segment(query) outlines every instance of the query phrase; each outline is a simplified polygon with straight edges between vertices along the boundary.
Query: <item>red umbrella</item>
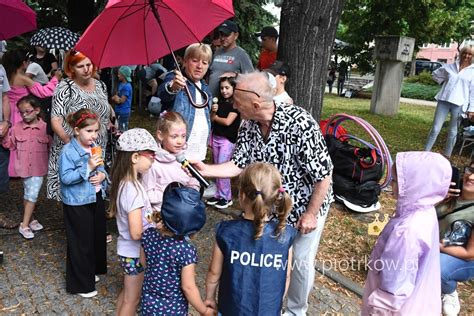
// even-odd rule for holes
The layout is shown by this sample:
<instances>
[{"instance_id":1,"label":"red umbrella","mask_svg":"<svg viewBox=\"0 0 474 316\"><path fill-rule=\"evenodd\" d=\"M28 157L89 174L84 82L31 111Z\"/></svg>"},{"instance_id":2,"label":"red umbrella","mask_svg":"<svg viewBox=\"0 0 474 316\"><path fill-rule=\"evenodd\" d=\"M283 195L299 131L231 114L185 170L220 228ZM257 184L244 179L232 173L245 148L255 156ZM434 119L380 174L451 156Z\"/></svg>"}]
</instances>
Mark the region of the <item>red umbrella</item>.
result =
<instances>
[{"instance_id":1,"label":"red umbrella","mask_svg":"<svg viewBox=\"0 0 474 316\"><path fill-rule=\"evenodd\" d=\"M150 64L159 58L190 44L201 40L216 27L226 19L234 15L232 0L114 0L110 0L105 9L89 26L76 45L75 49L84 53L100 68L134 64Z\"/></svg>"},{"instance_id":2,"label":"red umbrella","mask_svg":"<svg viewBox=\"0 0 474 316\"><path fill-rule=\"evenodd\" d=\"M0 0L0 40L8 39L16 36L36 29L36 13L29 7L20 0Z\"/></svg>"}]
</instances>

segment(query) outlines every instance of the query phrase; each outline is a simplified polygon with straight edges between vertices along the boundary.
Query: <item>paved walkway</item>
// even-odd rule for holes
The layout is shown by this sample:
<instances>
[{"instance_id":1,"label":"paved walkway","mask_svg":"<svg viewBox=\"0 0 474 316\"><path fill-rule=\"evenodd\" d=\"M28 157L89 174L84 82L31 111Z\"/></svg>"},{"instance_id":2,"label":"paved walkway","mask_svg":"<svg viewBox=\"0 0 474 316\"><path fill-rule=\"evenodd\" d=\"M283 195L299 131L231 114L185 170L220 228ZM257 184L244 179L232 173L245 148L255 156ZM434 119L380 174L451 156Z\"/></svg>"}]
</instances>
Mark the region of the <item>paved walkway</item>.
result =
<instances>
[{"instance_id":1,"label":"paved walkway","mask_svg":"<svg viewBox=\"0 0 474 316\"><path fill-rule=\"evenodd\" d=\"M405 98L401 97L400 99L400 103L405 103L417 105L421 105L433 107L436 107L437 103L438 102L433 101L429 101L425 100L415 99Z\"/></svg>"},{"instance_id":2,"label":"paved walkway","mask_svg":"<svg viewBox=\"0 0 474 316\"><path fill-rule=\"evenodd\" d=\"M0 250L4 251L4 262L0 266L0 315L21 314L62 314L66 315L103 314L113 314L115 310L115 300L122 286L122 275L118 264L115 250L117 237L115 221L108 221L109 230L113 233L114 240L108 247L108 273L97 283L98 296L91 299L85 299L75 295L68 294L65 290L65 264L66 248L65 233L63 227L62 211L60 205L44 199L44 192L42 192L38 205L37 219L45 226L45 230L37 233L33 240L24 240L16 230L10 230L0 229ZM307 315L313 315L329 313L358 314L360 301L355 295L348 295L340 291L331 290L327 278L318 274L310 299L310 308ZM213 241L213 228L218 221L232 218L212 209L207 210L208 219L206 225L196 238L195 242L201 260L197 266L198 286L204 290L204 281L210 257L210 252ZM2 201L0 205L0 215L18 221L21 215L22 195L21 182L17 180L11 182L11 190L9 194L2 194ZM198 314L190 309L193 315Z\"/></svg>"}]
</instances>

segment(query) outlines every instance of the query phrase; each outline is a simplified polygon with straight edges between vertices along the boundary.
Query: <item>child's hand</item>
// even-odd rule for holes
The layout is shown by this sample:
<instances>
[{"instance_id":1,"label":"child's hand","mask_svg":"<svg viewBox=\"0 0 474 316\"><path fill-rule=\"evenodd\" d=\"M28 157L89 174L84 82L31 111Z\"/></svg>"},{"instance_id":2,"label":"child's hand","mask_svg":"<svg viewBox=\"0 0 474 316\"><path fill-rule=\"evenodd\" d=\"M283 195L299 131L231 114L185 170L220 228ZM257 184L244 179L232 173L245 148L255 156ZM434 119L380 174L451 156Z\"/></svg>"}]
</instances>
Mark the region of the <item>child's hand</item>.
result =
<instances>
[{"instance_id":1,"label":"child's hand","mask_svg":"<svg viewBox=\"0 0 474 316\"><path fill-rule=\"evenodd\" d=\"M96 175L92 176L89 178L89 182L94 186L98 186L99 185L104 181L106 177L104 173L100 172L99 171Z\"/></svg>"},{"instance_id":2,"label":"child's hand","mask_svg":"<svg viewBox=\"0 0 474 316\"><path fill-rule=\"evenodd\" d=\"M217 310L214 309L210 307L207 307L204 313L200 314L204 316L212 316L217 315Z\"/></svg>"},{"instance_id":3,"label":"child's hand","mask_svg":"<svg viewBox=\"0 0 474 316\"><path fill-rule=\"evenodd\" d=\"M205 299L204 302L205 305L214 309L217 310L217 304L215 300L213 299Z\"/></svg>"},{"instance_id":4,"label":"child's hand","mask_svg":"<svg viewBox=\"0 0 474 316\"><path fill-rule=\"evenodd\" d=\"M213 112L217 112L218 110L218 104L214 103L211 108L212 113Z\"/></svg>"},{"instance_id":5,"label":"child's hand","mask_svg":"<svg viewBox=\"0 0 474 316\"><path fill-rule=\"evenodd\" d=\"M90 170L95 170L99 165L103 164L103 160L100 154L96 154L96 155L91 156L88 161L88 166Z\"/></svg>"}]
</instances>

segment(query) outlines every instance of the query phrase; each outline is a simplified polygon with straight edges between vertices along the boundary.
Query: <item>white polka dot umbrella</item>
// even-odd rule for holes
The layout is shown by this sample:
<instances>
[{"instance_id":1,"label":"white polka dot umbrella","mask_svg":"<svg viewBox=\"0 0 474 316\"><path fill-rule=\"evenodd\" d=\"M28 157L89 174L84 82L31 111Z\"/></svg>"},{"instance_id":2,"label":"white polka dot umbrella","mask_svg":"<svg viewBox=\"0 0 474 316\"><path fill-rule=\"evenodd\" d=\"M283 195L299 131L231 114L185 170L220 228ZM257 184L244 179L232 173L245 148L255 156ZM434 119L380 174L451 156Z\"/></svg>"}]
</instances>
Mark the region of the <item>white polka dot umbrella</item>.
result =
<instances>
[{"instance_id":1,"label":"white polka dot umbrella","mask_svg":"<svg viewBox=\"0 0 474 316\"><path fill-rule=\"evenodd\" d=\"M60 27L52 27L46 28L40 30L34 34L30 41L30 45L35 46L39 46L50 49L59 49L68 50L74 47L74 46L79 39L79 34L73 32L66 28Z\"/></svg>"}]
</instances>

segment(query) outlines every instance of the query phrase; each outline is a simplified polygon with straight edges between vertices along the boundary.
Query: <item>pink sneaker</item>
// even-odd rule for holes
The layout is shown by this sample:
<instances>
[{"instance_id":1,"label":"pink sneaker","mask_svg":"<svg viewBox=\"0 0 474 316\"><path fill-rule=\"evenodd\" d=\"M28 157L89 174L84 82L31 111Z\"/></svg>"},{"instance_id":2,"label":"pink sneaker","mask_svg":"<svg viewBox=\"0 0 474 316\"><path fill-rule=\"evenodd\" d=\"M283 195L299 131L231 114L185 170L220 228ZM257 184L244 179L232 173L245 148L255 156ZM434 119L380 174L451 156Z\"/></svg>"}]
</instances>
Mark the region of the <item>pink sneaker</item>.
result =
<instances>
[{"instance_id":1,"label":"pink sneaker","mask_svg":"<svg viewBox=\"0 0 474 316\"><path fill-rule=\"evenodd\" d=\"M34 233L32 231L29 227L23 228L21 223L19 227L19 232L23 237L27 239L31 239L34 238Z\"/></svg>"},{"instance_id":2,"label":"pink sneaker","mask_svg":"<svg viewBox=\"0 0 474 316\"><path fill-rule=\"evenodd\" d=\"M30 222L29 227L32 231L39 231L43 229L44 228L43 225L42 225L36 220L34 220Z\"/></svg>"}]
</instances>

